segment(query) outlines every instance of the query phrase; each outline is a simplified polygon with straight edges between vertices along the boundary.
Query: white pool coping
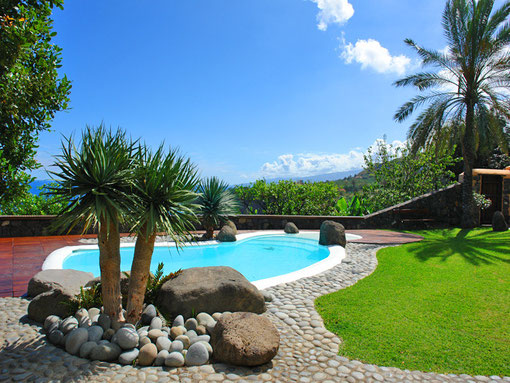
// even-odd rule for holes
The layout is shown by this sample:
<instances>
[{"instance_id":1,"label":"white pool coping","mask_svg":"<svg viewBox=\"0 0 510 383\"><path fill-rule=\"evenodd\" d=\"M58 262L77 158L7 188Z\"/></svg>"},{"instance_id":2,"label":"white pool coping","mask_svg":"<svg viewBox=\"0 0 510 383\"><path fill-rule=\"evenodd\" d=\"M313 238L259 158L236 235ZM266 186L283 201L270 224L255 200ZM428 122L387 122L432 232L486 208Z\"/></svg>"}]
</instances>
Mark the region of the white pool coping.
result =
<instances>
[{"instance_id":1,"label":"white pool coping","mask_svg":"<svg viewBox=\"0 0 510 383\"><path fill-rule=\"evenodd\" d=\"M337 245L332 246L326 246L331 254L326 258L302 269L293 272L251 282L255 286L260 289L263 289L290 282L303 278L319 274L341 263L346 256L344 247ZM64 261L76 250L98 250L98 245L79 245L75 246L67 246L56 250L47 256L42 266L42 270L53 269L62 269ZM317 236L319 232L310 232L304 231L297 234L288 234L281 230L272 230L270 231L259 231L251 233L237 234L237 240L239 241L258 236L277 235L296 236L312 238ZM183 246L204 246L220 244L222 242L216 241L189 243ZM155 247L164 247L175 246L175 242L156 242ZM352 234L346 234L348 241L360 239L363 237ZM121 248L134 247L136 243L121 243Z\"/></svg>"}]
</instances>

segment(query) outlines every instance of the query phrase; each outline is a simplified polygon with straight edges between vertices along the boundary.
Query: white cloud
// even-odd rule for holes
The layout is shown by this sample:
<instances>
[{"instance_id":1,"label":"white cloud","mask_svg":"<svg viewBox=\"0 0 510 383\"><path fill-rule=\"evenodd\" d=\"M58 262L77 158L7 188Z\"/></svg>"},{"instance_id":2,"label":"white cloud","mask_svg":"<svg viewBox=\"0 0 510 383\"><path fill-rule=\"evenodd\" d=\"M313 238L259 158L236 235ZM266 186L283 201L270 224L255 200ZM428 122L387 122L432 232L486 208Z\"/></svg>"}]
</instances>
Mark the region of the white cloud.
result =
<instances>
[{"instance_id":1,"label":"white cloud","mask_svg":"<svg viewBox=\"0 0 510 383\"><path fill-rule=\"evenodd\" d=\"M341 56L348 65L354 62L361 64L362 69L370 68L379 73L392 73L402 75L406 73L413 65L411 59L404 55L392 56L387 48L383 47L378 41L373 39L363 40L358 40L354 45L351 43L346 43L342 37L342 51Z\"/></svg>"},{"instance_id":2,"label":"white cloud","mask_svg":"<svg viewBox=\"0 0 510 383\"><path fill-rule=\"evenodd\" d=\"M327 30L328 25L333 24L342 24L348 21L354 14L354 9L352 5L348 0L311 0L316 4L320 11L317 16L318 24L318 29L323 31Z\"/></svg>"},{"instance_id":3,"label":"white cloud","mask_svg":"<svg viewBox=\"0 0 510 383\"><path fill-rule=\"evenodd\" d=\"M285 177L303 177L361 169L364 164L364 156L365 152L360 149L354 149L346 153L318 154L314 153L296 154L286 154L280 155L274 162L267 162L263 164L259 172L252 177L256 178L264 177L268 178ZM391 143L394 149L406 145L401 141L396 140ZM372 146L375 150L380 140L376 140Z\"/></svg>"}]
</instances>

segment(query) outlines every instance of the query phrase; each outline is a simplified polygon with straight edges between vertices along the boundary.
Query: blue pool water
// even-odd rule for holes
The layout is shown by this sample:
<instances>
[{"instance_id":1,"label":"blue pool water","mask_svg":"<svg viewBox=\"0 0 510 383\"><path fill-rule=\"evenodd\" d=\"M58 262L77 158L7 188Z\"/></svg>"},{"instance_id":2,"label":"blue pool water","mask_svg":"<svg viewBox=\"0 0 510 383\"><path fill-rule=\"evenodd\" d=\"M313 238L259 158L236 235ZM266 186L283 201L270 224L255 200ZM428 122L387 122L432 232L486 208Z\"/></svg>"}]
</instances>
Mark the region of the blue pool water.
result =
<instances>
[{"instance_id":1,"label":"blue pool water","mask_svg":"<svg viewBox=\"0 0 510 383\"><path fill-rule=\"evenodd\" d=\"M155 270L159 262L163 262L165 273L192 267L217 266L230 266L242 273L248 280L254 281L284 274L299 270L329 257L329 250L325 247L319 246L317 240L309 238L290 235L268 235L249 238L232 243L226 243L211 245L193 245L184 247L179 251L174 247L155 247L151 265L151 271ZM75 250L63 263L63 269L74 269L91 272L96 276L100 275L99 262L99 250ZM121 270L130 270L133 257L134 247L121 248Z\"/></svg>"}]
</instances>

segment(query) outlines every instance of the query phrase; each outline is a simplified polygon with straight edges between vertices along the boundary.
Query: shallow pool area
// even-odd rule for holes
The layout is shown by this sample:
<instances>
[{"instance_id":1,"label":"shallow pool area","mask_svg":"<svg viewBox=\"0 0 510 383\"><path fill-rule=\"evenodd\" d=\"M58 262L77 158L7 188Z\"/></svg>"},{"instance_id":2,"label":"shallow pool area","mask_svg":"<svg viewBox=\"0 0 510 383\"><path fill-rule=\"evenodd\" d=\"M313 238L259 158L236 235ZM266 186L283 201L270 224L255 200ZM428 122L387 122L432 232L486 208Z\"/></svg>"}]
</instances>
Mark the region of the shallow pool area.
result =
<instances>
[{"instance_id":1,"label":"shallow pool area","mask_svg":"<svg viewBox=\"0 0 510 383\"><path fill-rule=\"evenodd\" d=\"M155 271L161 261L164 265L164 272L168 273L183 269L194 267L215 266L229 266L241 272L249 281L254 282L260 288L264 288L315 274L325 270L341 262L346 253L341 246L319 246L318 241L319 232L306 232L298 234L286 234L282 232L259 232L237 235L238 241L231 243L221 243L214 241L188 244L178 250L173 243L156 243L151 265L151 271ZM83 246L65 247L50 254L43 265L43 269L56 268L73 269L90 272L96 276L100 276L99 261L99 251L97 245L85 245ZM130 270L133 258L134 244L123 244L121 250L121 270ZM358 236L348 235L348 241Z\"/></svg>"}]
</instances>

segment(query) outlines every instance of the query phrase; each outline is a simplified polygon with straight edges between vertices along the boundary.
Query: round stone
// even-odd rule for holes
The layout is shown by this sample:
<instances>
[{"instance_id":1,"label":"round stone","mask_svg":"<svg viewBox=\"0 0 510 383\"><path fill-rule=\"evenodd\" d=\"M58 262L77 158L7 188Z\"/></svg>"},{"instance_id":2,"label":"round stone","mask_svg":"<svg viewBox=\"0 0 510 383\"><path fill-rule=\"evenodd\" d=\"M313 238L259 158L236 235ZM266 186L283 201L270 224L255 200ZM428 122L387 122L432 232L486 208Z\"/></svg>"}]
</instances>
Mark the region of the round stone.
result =
<instances>
[{"instance_id":1,"label":"round stone","mask_svg":"<svg viewBox=\"0 0 510 383\"><path fill-rule=\"evenodd\" d=\"M79 352L79 356L82 358L89 358L90 354L92 350L97 344L96 342L91 341L87 341L81 345Z\"/></svg>"},{"instance_id":2,"label":"round stone","mask_svg":"<svg viewBox=\"0 0 510 383\"><path fill-rule=\"evenodd\" d=\"M194 318L191 318L187 319L184 325L184 327L188 330L194 330L197 328L198 324L197 320Z\"/></svg>"},{"instance_id":3,"label":"round stone","mask_svg":"<svg viewBox=\"0 0 510 383\"><path fill-rule=\"evenodd\" d=\"M197 326L196 330L195 330L198 335L205 335L207 334L207 330L205 326L204 325L201 325Z\"/></svg>"},{"instance_id":4,"label":"round stone","mask_svg":"<svg viewBox=\"0 0 510 383\"><path fill-rule=\"evenodd\" d=\"M100 344L105 341L100 341L91 351L90 355L90 359L94 360L105 361L109 362L114 361L118 358L122 351L122 350L117 344L109 342Z\"/></svg>"},{"instance_id":5,"label":"round stone","mask_svg":"<svg viewBox=\"0 0 510 383\"><path fill-rule=\"evenodd\" d=\"M77 310L74 316L75 316L78 321L83 318L86 317L88 318L89 317L87 309L83 308L82 308L78 310Z\"/></svg>"},{"instance_id":6,"label":"round stone","mask_svg":"<svg viewBox=\"0 0 510 383\"><path fill-rule=\"evenodd\" d=\"M167 336L160 336L162 337L158 337L156 341L156 344L158 351L165 350L169 351L172 342L171 341Z\"/></svg>"},{"instance_id":7,"label":"round stone","mask_svg":"<svg viewBox=\"0 0 510 383\"><path fill-rule=\"evenodd\" d=\"M106 314L102 314L98 317L97 321L100 327L101 326L105 332L107 330L110 328L111 328L111 321L110 317Z\"/></svg>"},{"instance_id":8,"label":"round stone","mask_svg":"<svg viewBox=\"0 0 510 383\"><path fill-rule=\"evenodd\" d=\"M71 316L66 318L61 322L59 329L63 332L64 336L65 335L74 329L78 327L78 320Z\"/></svg>"},{"instance_id":9,"label":"round stone","mask_svg":"<svg viewBox=\"0 0 510 383\"><path fill-rule=\"evenodd\" d=\"M103 335L103 339L110 341L114 335L115 333L115 331L111 328L105 331L104 331Z\"/></svg>"},{"instance_id":10,"label":"round stone","mask_svg":"<svg viewBox=\"0 0 510 383\"><path fill-rule=\"evenodd\" d=\"M181 335L184 335L186 332L187 331L185 327L183 326L179 326L175 327L172 327L170 331L170 335L172 339L174 339Z\"/></svg>"},{"instance_id":11,"label":"round stone","mask_svg":"<svg viewBox=\"0 0 510 383\"><path fill-rule=\"evenodd\" d=\"M92 323L89 317L88 316L84 316L79 319L79 327L83 328L87 328L91 326Z\"/></svg>"},{"instance_id":12,"label":"round stone","mask_svg":"<svg viewBox=\"0 0 510 383\"><path fill-rule=\"evenodd\" d=\"M152 342L156 343L157 338L164 336L165 336L165 333L158 329L154 329L149 331L148 336Z\"/></svg>"},{"instance_id":13,"label":"round stone","mask_svg":"<svg viewBox=\"0 0 510 383\"><path fill-rule=\"evenodd\" d=\"M184 365L185 363L184 355L179 352L172 352L166 357L165 361L165 365L169 367L180 367Z\"/></svg>"},{"instance_id":14,"label":"round stone","mask_svg":"<svg viewBox=\"0 0 510 383\"><path fill-rule=\"evenodd\" d=\"M144 331L147 332L149 331L149 326L147 325L142 327L141 327L136 331L139 333Z\"/></svg>"},{"instance_id":15,"label":"round stone","mask_svg":"<svg viewBox=\"0 0 510 383\"><path fill-rule=\"evenodd\" d=\"M169 351L172 352L180 352L184 349L184 345L180 340L176 340L174 341L173 341L170 347Z\"/></svg>"},{"instance_id":16,"label":"round stone","mask_svg":"<svg viewBox=\"0 0 510 383\"><path fill-rule=\"evenodd\" d=\"M215 321L212 316L207 313L203 312L202 312L197 315L196 319L198 323L198 325L204 325L204 326L211 322Z\"/></svg>"},{"instance_id":17,"label":"round stone","mask_svg":"<svg viewBox=\"0 0 510 383\"><path fill-rule=\"evenodd\" d=\"M100 309L93 307L88 310L88 315L93 321L94 319L94 318L100 314Z\"/></svg>"},{"instance_id":18,"label":"round stone","mask_svg":"<svg viewBox=\"0 0 510 383\"><path fill-rule=\"evenodd\" d=\"M47 330L46 329L47 335L55 330L59 330L60 324L61 321L57 321L59 322L54 322L49 324Z\"/></svg>"},{"instance_id":19,"label":"round stone","mask_svg":"<svg viewBox=\"0 0 510 383\"><path fill-rule=\"evenodd\" d=\"M64 335L60 330L56 329L49 333L48 338L51 343L55 345L60 345L64 338Z\"/></svg>"},{"instance_id":20,"label":"round stone","mask_svg":"<svg viewBox=\"0 0 510 383\"><path fill-rule=\"evenodd\" d=\"M186 365L191 366L197 366L202 365L208 362L209 358L209 353L205 345L199 342L194 344L189 347L186 356L185 361Z\"/></svg>"},{"instance_id":21,"label":"round stone","mask_svg":"<svg viewBox=\"0 0 510 383\"><path fill-rule=\"evenodd\" d=\"M123 352L119 355L118 360L120 364L127 365L132 364L134 360L138 357L140 351L136 348L134 348Z\"/></svg>"},{"instance_id":22,"label":"round stone","mask_svg":"<svg viewBox=\"0 0 510 383\"><path fill-rule=\"evenodd\" d=\"M127 350L134 348L138 345L139 336L135 329L128 327L123 327L117 331L115 335L116 337L116 342L122 349Z\"/></svg>"},{"instance_id":23,"label":"round stone","mask_svg":"<svg viewBox=\"0 0 510 383\"><path fill-rule=\"evenodd\" d=\"M184 319L182 315L178 315L174 320L172 326L173 327L185 326L184 325Z\"/></svg>"},{"instance_id":24,"label":"round stone","mask_svg":"<svg viewBox=\"0 0 510 383\"><path fill-rule=\"evenodd\" d=\"M153 364L155 365L153 366L163 366L165 362L166 357L170 354L169 353L167 350L162 350L160 351L159 351Z\"/></svg>"},{"instance_id":25,"label":"round stone","mask_svg":"<svg viewBox=\"0 0 510 383\"><path fill-rule=\"evenodd\" d=\"M157 356L158 353L156 345L152 343L151 343L144 345L140 350L138 358L138 364L142 366L147 366L152 365L152 364Z\"/></svg>"},{"instance_id":26,"label":"round stone","mask_svg":"<svg viewBox=\"0 0 510 383\"><path fill-rule=\"evenodd\" d=\"M192 338L190 338L192 344L202 341L208 343L209 343L210 339L210 336L208 335L199 335L201 336L196 336Z\"/></svg>"},{"instance_id":27,"label":"round stone","mask_svg":"<svg viewBox=\"0 0 510 383\"><path fill-rule=\"evenodd\" d=\"M161 318L158 317L154 317L151 321L150 326L150 330L155 330L153 329L161 330L163 326L163 324Z\"/></svg>"},{"instance_id":28,"label":"round stone","mask_svg":"<svg viewBox=\"0 0 510 383\"><path fill-rule=\"evenodd\" d=\"M216 321L217 321L221 318L222 314L223 313L215 312L217 313L213 313L212 318Z\"/></svg>"},{"instance_id":29,"label":"round stone","mask_svg":"<svg viewBox=\"0 0 510 383\"><path fill-rule=\"evenodd\" d=\"M143 311L141 317L141 321L143 325L148 325L151 323L152 319L156 317L157 316L157 312L155 306L149 303Z\"/></svg>"},{"instance_id":30,"label":"round stone","mask_svg":"<svg viewBox=\"0 0 510 383\"><path fill-rule=\"evenodd\" d=\"M206 326L207 331L210 335L212 333L217 323L215 320L214 322L208 323Z\"/></svg>"},{"instance_id":31,"label":"round stone","mask_svg":"<svg viewBox=\"0 0 510 383\"><path fill-rule=\"evenodd\" d=\"M54 327L56 325L60 325L61 319L59 316L55 315L50 315L45 319L43 327L46 332L49 332L50 327Z\"/></svg>"},{"instance_id":32,"label":"round stone","mask_svg":"<svg viewBox=\"0 0 510 383\"><path fill-rule=\"evenodd\" d=\"M179 341L181 341L183 344L185 349L189 349L188 348L190 345L190 339L185 335L180 335L174 340Z\"/></svg>"},{"instance_id":33,"label":"round stone","mask_svg":"<svg viewBox=\"0 0 510 383\"><path fill-rule=\"evenodd\" d=\"M141 347L147 344L152 343L150 339L151 338L145 337L140 337L139 346Z\"/></svg>"},{"instance_id":34,"label":"round stone","mask_svg":"<svg viewBox=\"0 0 510 383\"><path fill-rule=\"evenodd\" d=\"M187 336L190 340L191 341L197 337L198 336L195 330L190 330L186 332L185 336Z\"/></svg>"},{"instance_id":35,"label":"round stone","mask_svg":"<svg viewBox=\"0 0 510 383\"><path fill-rule=\"evenodd\" d=\"M99 342L103 337L104 332L102 327L98 326L92 326L87 329L88 333L88 341L97 342Z\"/></svg>"},{"instance_id":36,"label":"round stone","mask_svg":"<svg viewBox=\"0 0 510 383\"><path fill-rule=\"evenodd\" d=\"M199 342L202 343L207 349L209 353L209 357L210 356L213 354L213 350L211 345L210 344L210 343L203 341Z\"/></svg>"},{"instance_id":37,"label":"round stone","mask_svg":"<svg viewBox=\"0 0 510 383\"><path fill-rule=\"evenodd\" d=\"M76 328L70 332L66 339L65 348L67 352L73 355L77 355L79 351L81 346L88 340L88 333L87 329L81 328Z\"/></svg>"}]
</instances>

